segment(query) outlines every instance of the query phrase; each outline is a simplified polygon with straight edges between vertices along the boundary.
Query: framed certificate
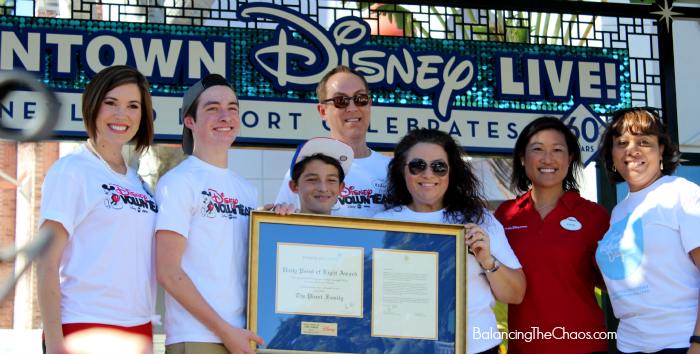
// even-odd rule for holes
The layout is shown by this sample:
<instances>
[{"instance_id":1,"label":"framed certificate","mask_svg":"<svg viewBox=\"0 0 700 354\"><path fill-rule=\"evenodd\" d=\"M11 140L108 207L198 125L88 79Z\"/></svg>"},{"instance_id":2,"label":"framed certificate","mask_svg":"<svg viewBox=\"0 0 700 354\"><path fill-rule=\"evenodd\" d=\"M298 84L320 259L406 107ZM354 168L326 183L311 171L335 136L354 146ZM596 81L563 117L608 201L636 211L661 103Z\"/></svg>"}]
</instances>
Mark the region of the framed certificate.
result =
<instances>
[{"instance_id":1,"label":"framed certificate","mask_svg":"<svg viewBox=\"0 0 700 354\"><path fill-rule=\"evenodd\" d=\"M366 353L391 351L417 353L465 353L467 345L467 319L466 251L463 225L439 224L301 214L280 216L270 212L252 211L250 220L248 306L248 328L266 340L264 347L251 343L258 353L302 352L311 353Z\"/></svg>"}]
</instances>

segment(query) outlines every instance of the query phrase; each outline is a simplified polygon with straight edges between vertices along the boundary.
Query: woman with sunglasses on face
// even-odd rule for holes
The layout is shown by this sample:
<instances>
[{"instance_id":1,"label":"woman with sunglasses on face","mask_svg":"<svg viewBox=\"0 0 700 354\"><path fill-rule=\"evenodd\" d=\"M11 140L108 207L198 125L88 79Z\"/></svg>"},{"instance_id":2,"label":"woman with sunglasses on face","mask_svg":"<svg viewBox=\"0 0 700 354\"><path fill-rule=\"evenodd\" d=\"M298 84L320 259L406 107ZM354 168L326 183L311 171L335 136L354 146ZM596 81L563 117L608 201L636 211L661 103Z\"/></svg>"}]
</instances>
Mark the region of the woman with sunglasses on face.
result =
<instances>
[{"instance_id":1,"label":"woman with sunglasses on face","mask_svg":"<svg viewBox=\"0 0 700 354\"><path fill-rule=\"evenodd\" d=\"M122 154L123 144L134 142L137 155L149 147L153 138L153 114L148 82L140 72L128 66L114 66L102 70L93 77L82 95L82 111L88 136L87 142L60 159L50 168L43 183L39 227L53 230L53 240L41 257L38 267L38 297L48 353L64 353L64 337L85 330L111 332L120 337L131 336L152 344L152 321L159 324L155 309L156 285L154 261L154 232L157 209L153 195L134 170L128 166Z\"/></svg>"},{"instance_id":2,"label":"woman with sunglasses on face","mask_svg":"<svg viewBox=\"0 0 700 354\"><path fill-rule=\"evenodd\" d=\"M466 243L470 248L468 259L468 353L497 353L501 342L493 309L496 300L505 303L520 303L525 292L526 282L521 266L509 245L502 226L488 211L482 185L473 173L463 150L449 134L436 130L421 129L409 131L395 147L394 156L388 167L385 206L387 210L374 216L376 218L410 221L462 224L467 228Z\"/></svg>"},{"instance_id":3,"label":"woman with sunglasses on face","mask_svg":"<svg viewBox=\"0 0 700 354\"><path fill-rule=\"evenodd\" d=\"M627 182L630 193L612 211L609 230L600 242L596 252L596 258L605 280L615 315L620 321L617 333L617 347L621 353L700 353L700 328L698 324L698 305L700 290L700 196L700 187L684 179L672 175L680 161L677 145L672 142L665 126L655 111L640 108L617 111L602 137L600 151L609 179L616 183Z\"/></svg>"},{"instance_id":4,"label":"woman with sunglasses on face","mask_svg":"<svg viewBox=\"0 0 700 354\"><path fill-rule=\"evenodd\" d=\"M561 120L551 117L541 117L528 124L519 135L513 151L511 189L524 193L515 199L501 203L494 216L504 225L509 243L520 261L528 281L528 287L522 303L508 305L508 324L510 332L531 332L534 326L544 333L551 333L560 339L533 338L527 341L523 337L510 339L508 352L516 354L525 353L553 354L557 353L607 353L608 345L605 337L594 338L593 333L606 332L604 313L596 301L595 285L603 283L594 258L596 247L608 228L609 215L603 207L581 197L578 192L579 186L577 179L581 174L582 166L580 147L577 139ZM589 333L591 338L563 337L565 331L571 333Z\"/></svg>"}]
</instances>

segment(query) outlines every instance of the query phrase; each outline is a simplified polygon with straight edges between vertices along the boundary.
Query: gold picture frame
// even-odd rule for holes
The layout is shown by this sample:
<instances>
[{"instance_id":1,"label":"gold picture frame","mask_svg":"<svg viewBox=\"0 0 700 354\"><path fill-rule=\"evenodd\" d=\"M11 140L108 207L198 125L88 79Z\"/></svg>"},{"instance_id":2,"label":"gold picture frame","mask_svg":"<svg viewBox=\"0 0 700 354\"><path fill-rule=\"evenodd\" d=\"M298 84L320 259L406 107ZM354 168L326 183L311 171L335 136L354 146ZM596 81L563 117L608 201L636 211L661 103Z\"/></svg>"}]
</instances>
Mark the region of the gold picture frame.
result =
<instances>
[{"instance_id":1,"label":"gold picture frame","mask_svg":"<svg viewBox=\"0 0 700 354\"><path fill-rule=\"evenodd\" d=\"M367 238L372 231L412 234L416 237L428 237L447 236L455 239L440 241L451 245L454 241L454 258L455 262L454 287L454 343L455 353L466 353L467 343L467 248L464 242L465 228L461 225L415 222L305 214L280 215L264 211L251 211L250 220L248 283L247 324L248 329L262 336L261 331L270 329L262 326L259 316L259 296L267 293L259 291L260 285L261 260L266 263L261 266L270 268L270 263L278 259L276 254L261 254L261 237L265 243L294 242L298 240L291 240L286 233L276 232L272 235L261 235L261 230L267 223L276 228L285 228L281 225L303 226L333 229L328 235L332 239L336 233L349 232ZM251 342L251 346L259 353L275 354L284 352L341 354L334 351L313 351L281 349L258 348L257 343ZM342 239L335 237L334 242L347 242L349 246L357 247L356 237ZM274 289L266 291L276 292L277 280L273 279ZM267 253L277 252L266 246ZM352 230L369 232L359 234ZM302 240L297 243L304 244L310 243ZM370 316L374 316L373 309L370 309ZM267 345L270 338L264 338ZM276 299L277 293L270 298ZM272 304L273 310L277 304ZM373 276L369 274L364 277Z\"/></svg>"}]
</instances>

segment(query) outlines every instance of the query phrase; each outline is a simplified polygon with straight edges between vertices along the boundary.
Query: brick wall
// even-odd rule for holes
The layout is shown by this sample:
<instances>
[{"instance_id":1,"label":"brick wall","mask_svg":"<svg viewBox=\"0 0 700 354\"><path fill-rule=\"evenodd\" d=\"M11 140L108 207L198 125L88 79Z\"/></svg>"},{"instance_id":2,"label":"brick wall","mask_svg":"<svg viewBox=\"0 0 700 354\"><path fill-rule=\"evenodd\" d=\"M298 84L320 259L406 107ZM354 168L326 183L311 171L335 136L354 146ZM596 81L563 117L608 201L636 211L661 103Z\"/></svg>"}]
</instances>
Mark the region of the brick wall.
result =
<instances>
[{"instance_id":1,"label":"brick wall","mask_svg":"<svg viewBox=\"0 0 700 354\"><path fill-rule=\"evenodd\" d=\"M14 243L15 233L16 203L16 189L14 185L0 178L0 248L3 248ZM17 143L0 142L0 170L16 179L17 163ZM13 329L14 305L14 292L11 292L5 300L0 299L0 329ZM0 264L0 283L3 283L3 279L13 276L14 270L14 262L5 262Z\"/></svg>"},{"instance_id":2,"label":"brick wall","mask_svg":"<svg viewBox=\"0 0 700 354\"><path fill-rule=\"evenodd\" d=\"M38 228L41 198L41 189L46 173L59 156L59 143L0 143L0 169L23 184L22 190L29 198L29 210L19 214L22 220L17 220L17 188L10 183L0 179L0 247L11 245L17 241L16 236L22 239L31 237ZM25 273L24 280L17 285L16 292L11 292L5 300L0 303L0 329L11 329L17 325L22 329L39 328L41 320L38 302L37 286L36 263L33 263ZM14 273L15 262L0 263L0 279L5 279ZM27 230L27 235L17 235L18 230ZM20 228L17 223L23 223ZM19 317L16 323L15 316Z\"/></svg>"},{"instance_id":3,"label":"brick wall","mask_svg":"<svg viewBox=\"0 0 700 354\"><path fill-rule=\"evenodd\" d=\"M41 188L43 184L45 176L49 169L59 158L59 143L37 143L35 149L35 161L32 191L32 230L37 230L39 218L41 198ZM41 319L38 303L36 264L35 262L29 271L30 275L31 298L30 311L26 316L31 316L31 328L36 329L40 327Z\"/></svg>"}]
</instances>

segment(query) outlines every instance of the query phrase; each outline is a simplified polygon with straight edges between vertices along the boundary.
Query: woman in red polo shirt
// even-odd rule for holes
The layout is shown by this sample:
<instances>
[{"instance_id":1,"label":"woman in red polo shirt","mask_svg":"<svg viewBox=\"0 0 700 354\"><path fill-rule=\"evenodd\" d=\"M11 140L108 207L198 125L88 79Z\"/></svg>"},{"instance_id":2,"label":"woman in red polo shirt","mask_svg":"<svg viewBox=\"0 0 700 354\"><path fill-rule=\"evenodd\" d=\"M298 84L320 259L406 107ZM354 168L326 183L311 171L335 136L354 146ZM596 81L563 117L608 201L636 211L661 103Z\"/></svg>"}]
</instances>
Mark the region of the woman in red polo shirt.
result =
<instances>
[{"instance_id":1,"label":"woman in red polo shirt","mask_svg":"<svg viewBox=\"0 0 700 354\"><path fill-rule=\"evenodd\" d=\"M495 214L504 227L508 241L523 267L528 283L524 299L521 304L509 304L509 354L530 353L608 353L608 344L605 338L604 314L597 302L594 290L596 284L603 284L595 259L595 250L608 228L610 216L602 206L582 198L578 193L579 185L577 180L582 170L580 147L574 134L557 118L540 117L524 128L517 141L513 151L511 189L525 193L500 205Z\"/></svg>"}]
</instances>

